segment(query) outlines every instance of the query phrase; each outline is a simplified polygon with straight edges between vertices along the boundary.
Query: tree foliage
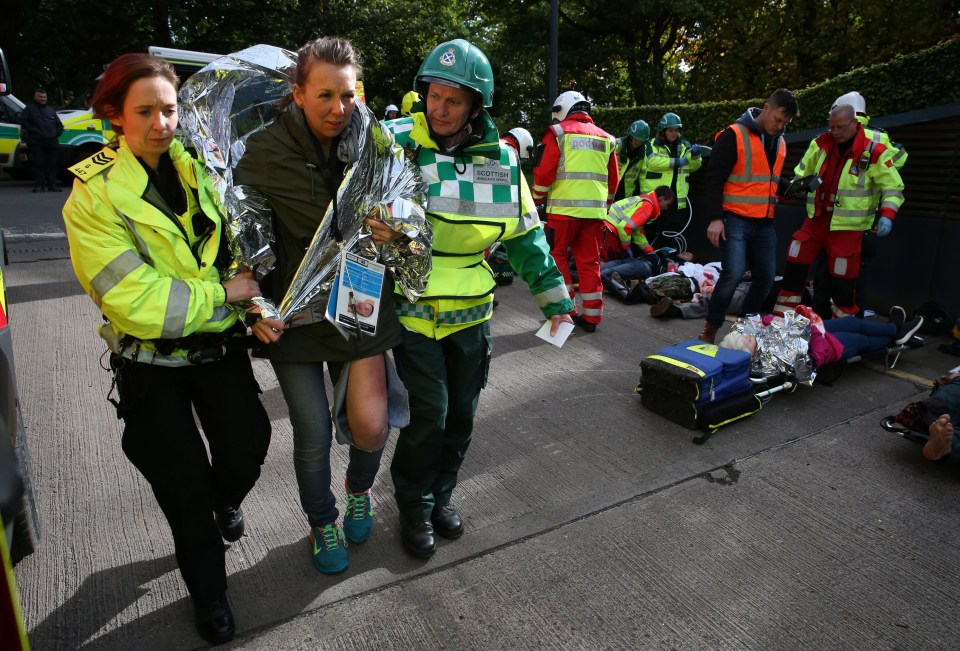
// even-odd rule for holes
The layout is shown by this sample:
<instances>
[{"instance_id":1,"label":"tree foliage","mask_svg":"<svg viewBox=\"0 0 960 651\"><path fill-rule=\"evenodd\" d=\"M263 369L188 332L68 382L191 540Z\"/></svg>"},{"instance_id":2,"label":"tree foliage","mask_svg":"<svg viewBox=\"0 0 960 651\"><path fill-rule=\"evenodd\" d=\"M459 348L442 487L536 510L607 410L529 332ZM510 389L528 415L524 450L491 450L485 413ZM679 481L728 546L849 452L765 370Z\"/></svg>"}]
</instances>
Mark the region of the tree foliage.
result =
<instances>
[{"instance_id":1,"label":"tree foliage","mask_svg":"<svg viewBox=\"0 0 960 651\"><path fill-rule=\"evenodd\" d=\"M412 87L413 77L422 59L439 41L463 36L480 46L490 57L496 76L494 116L504 129L521 124L538 134L546 124L548 106L549 0L234 0L226 4L199 0L129 0L123 3L101 2L81 7L66 0L39 0L34 3L9 3L0 22L0 45L9 57L17 93L27 96L35 83L47 85L55 103L64 103L90 89L106 63L126 51L145 51L150 44L224 53L262 42L293 49L321 33L352 37L366 59L364 79L368 103L379 111ZM960 0L730 0L720 3L701 0L566 0L560 2L559 90L580 89L598 106L665 105L764 96L777 87L803 88L860 67L888 60L957 37Z\"/></svg>"}]
</instances>

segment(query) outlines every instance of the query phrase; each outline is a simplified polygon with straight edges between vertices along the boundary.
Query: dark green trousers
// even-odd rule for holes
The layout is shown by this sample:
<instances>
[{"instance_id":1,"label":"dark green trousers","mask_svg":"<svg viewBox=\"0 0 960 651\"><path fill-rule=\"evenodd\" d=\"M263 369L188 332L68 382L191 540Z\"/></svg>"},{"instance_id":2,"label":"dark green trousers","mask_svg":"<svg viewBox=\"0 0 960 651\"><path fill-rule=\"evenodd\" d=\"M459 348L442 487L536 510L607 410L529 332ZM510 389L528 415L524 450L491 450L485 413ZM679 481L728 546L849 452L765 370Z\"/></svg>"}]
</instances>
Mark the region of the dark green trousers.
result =
<instances>
[{"instance_id":1,"label":"dark green trousers","mask_svg":"<svg viewBox=\"0 0 960 651\"><path fill-rule=\"evenodd\" d=\"M437 340L404 329L402 345L393 350L398 372L409 394L411 420L409 425L400 431L391 467L396 499L401 515L411 519L428 521L434 505L446 505L457 482L457 475L471 441L475 414L481 390L486 382L492 343L488 321Z\"/></svg>"}]
</instances>

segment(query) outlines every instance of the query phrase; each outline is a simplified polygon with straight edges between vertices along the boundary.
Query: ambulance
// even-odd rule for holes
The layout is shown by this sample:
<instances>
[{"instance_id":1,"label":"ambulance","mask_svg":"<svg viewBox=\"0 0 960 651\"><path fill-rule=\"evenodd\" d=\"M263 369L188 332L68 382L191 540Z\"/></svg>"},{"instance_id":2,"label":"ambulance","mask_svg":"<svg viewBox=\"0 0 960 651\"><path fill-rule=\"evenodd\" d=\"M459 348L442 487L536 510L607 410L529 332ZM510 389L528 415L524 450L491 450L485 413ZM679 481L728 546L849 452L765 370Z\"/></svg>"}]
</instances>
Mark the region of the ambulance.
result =
<instances>
[{"instance_id":1,"label":"ambulance","mask_svg":"<svg viewBox=\"0 0 960 651\"><path fill-rule=\"evenodd\" d=\"M115 137L108 120L96 119L90 109L64 110L56 112L65 129L59 139L58 169L63 182L69 184L73 180L68 171L70 167L94 154ZM27 145L20 140L19 116L24 107L24 103L5 90L0 90L0 169L19 179L33 179L33 160ZM180 80L185 79L221 55L170 48L149 47L149 53L169 61L174 67ZM6 60L0 50L4 79L3 86L8 89L9 71L6 65Z\"/></svg>"}]
</instances>

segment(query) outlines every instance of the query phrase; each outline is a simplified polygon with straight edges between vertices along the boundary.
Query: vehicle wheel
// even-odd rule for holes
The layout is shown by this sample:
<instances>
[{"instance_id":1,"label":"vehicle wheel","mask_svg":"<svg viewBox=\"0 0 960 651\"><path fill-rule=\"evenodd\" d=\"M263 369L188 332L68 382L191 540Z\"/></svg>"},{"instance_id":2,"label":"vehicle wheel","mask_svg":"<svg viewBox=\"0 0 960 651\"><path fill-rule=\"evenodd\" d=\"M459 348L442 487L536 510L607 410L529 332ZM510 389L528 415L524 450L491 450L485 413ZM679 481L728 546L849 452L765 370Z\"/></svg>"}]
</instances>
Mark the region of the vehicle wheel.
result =
<instances>
[{"instance_id":1,"label":"vehicle wheel","mask_svg":"<svg viewBox=\"0 0 960 651\"><path fill-rule=\"evenodd\" d=\"M33 179L33 175L30 171L25 169L22 167L15 168L11 168L7 169L7 173L13 178L20 181L27 181Z\"/></svg>"},{"instance_id":2,"label":"vehicle wheel","mask_svg":"<svg viewBox=\"0 0 960 651\"><path fill-rule=\"evenodd\" d=\"M20 512L15 516L13 537L10 542L11 550L11 560L14 564L35 551L39 543L41 532L41 524L39 510L34 489L32 463L23 426L22 419L18 412L18 434L16 444L16 453L24 483L24 493Z\"/></svg>"}]
</instances>

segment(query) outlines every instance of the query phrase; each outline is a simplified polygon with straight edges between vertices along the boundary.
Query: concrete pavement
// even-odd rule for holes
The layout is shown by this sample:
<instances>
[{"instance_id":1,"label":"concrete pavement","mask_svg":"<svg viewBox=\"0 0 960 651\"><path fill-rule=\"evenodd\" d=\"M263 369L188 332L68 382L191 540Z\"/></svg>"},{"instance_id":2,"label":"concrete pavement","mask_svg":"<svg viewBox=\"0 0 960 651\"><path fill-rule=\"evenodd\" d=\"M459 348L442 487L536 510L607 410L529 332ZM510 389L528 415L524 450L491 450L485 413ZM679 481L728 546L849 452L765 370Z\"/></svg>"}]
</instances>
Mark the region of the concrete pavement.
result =
<instances>
[{"instance_id":1,"label":"concrete pavement","mask_svg":"<svg viewBox=\"0 0 960 651\"><path fill-rule=\"evenodd\" d=\"M605 321L595 335L576 333L560 351L533 336L540 319L525 284L502 288L493 324L495 350L490 383L481 398L476 434L454 497L466 519L466 534L425 563L408 558L401 549L389 475L390 441L376 489L376 530L368 542L350 547L351 568L337 578L320 576L312 567L292 469L292 441L286 409L269 365L254 362L275 433L262 478L244 505L248 533L227 552L230 590L240 631L233 647L259 649L356 648L937 649L957 646L958 571L953 564L959 491L954 468L920 461L919 448L879 429L879 418L926 394L923 384L958 362L928 347L906 353L894 374L863 365L850 368L833 387L816 386L773 398L758 415L722 430L702 447L690 443L694 434L644 410L633 393L642 357L667 344L696 336L701 323L652 320L644 307L609 301ZM192 626L192 609L176 570L169 533L148 487L119 450L121 424L105 399L110 377L98 364L103 347L94 332L100 313L74 280L68 260L13 263L5 269L21 396L45 527L41 549L15 568L27 625L36 649L190 649L204 646ZM29 189L0 185L1 204L35 198L14 196ZM345 451L336 446L334 478L343 474Z\"/></svg>"}]
</instances>

